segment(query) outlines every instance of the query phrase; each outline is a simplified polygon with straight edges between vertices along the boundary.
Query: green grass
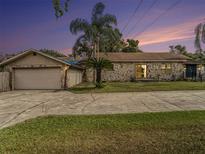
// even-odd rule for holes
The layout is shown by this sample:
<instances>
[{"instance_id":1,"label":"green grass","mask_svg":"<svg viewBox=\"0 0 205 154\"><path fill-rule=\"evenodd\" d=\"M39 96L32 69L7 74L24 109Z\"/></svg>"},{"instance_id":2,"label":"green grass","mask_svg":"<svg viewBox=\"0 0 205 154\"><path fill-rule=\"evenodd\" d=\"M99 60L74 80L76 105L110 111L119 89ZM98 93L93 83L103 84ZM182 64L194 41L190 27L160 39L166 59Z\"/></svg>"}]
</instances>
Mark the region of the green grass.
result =
<instances>
[{"instance_id":1,"label":"green grass","mask_svg":"<svg viewBox=\"0 0 205 154\"><path fill-rule=\"evenodd\" d=\"M11 127L0 130L0 153L38 153L42 154L63 153L137 153L142 154L146 153L153 154L160 153L169 154L180 153L178 154L187 153L200 154L205 153L205 111L190 111L188 112L146 113L138 114L105 115L87 116L59 116L39 117Z\"/></svg>"},{"instance_id":2,"label":"green grass","mask_svg":"<svg viewBox=\"0 0 205 154\"><path fill-rule=\"evenodd\" d=\"M205 82L201 83L202 82L192 82L178 81L176 82L109 82L105 83L103 88L95 88L94 84L92 83L83 83L75 87L70 89L71 92L76 93L81 93L96 92L100 93L100 92L104 93L105 92L138 92L157 91L165 91L184 90L205 90Z\"/></svg>"}]
</instances>

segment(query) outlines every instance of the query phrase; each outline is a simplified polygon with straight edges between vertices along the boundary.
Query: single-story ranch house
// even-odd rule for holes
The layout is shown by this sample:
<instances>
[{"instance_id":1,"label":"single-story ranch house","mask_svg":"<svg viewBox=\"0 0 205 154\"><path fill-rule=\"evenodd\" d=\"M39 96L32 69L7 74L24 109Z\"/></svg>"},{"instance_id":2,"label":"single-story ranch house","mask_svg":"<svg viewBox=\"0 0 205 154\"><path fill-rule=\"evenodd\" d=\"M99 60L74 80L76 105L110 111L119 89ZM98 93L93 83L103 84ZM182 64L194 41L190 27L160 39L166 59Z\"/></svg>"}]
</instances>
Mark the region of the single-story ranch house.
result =
<instances>
[{"instance_id":1,"label":"single-story ranch house","mask_svg":"<svg viewBox=\"0 0 205 154\"><path fill-rule=\"evenodd\" d=\"M30 49L11 58L0 63L0 66L4 72L10 72L10 89L14 90L23 89L63 89L71 87L76 85L83 81L93 81L93 70L85 68L84 61L83 59L79 60L77 64L70 62L68 57L59 58L53 57L33 49ZM183 55L168 53L124 53L118 52L116 53L101 53L100 56L108 59L112 61L113 65L113 70L104 70L102 73L102 77L103 81L129 81L133 79L140 80L172 80L189 78L196 79L198 78L200 73L204 73L205 69L204 64L189 61L191 59Z\"/></svg>"},{"instance_id":2,"label":"single-story ranch house","mask_svg":"<svg viewBox=\"0 0 205 154\"><path fill-rule=\"evenodd\" d=\"M113 63L113 70L104 70L102 73L102 81L129 81L133 79L138 80L167 80L188 79L195 79L199 78L199 74L205 72L205 65L201 63L194 62L193 63L189 57L183 55L170 53L169 52L163 53L125 53L116 52L112 53L101 53L100 56L101 57L108 59ZM87 69L86 72L87 80L92 82L93 78L93 74L92 69Z\"/></svg>"}]
</instances>

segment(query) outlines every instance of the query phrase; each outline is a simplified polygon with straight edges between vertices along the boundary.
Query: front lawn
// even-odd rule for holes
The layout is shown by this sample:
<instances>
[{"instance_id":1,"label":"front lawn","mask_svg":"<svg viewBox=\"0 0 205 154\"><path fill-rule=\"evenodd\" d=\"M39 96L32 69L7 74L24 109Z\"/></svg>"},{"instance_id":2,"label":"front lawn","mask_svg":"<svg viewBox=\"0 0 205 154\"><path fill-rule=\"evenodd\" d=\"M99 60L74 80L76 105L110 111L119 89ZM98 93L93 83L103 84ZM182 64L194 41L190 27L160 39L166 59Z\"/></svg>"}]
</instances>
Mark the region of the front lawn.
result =
<instances>
[{"instance_id":1,"label":"front lawn","mask_svg":"<svg viewBox=\"0 0 205 154\"><path fill-rule=\"evenodd\" d=\"M0 153L38 153L42 154L63 153L137 153L142 154L147 153L151 154L162 153L166 154L183 153L201 154L205 152L205 111L191 111L187 112L178 112L156 113L127 114L115 115L78 116L59 116L39 117L11 127L0 130Z\"/></svg>"},{"instance_id":2,"label":"front lawn","mask_svg":"<svg viewBox=\"0 0 205 154\"><path fill-rule=\"evenodd\" d=\"M165 91L184 90L205 90L205 82L192 82L179 81L175 82L110 82L104 83L104 87L99 89L100 88L95 88L94 84L92 83L83 83L75 87L70 89L71 92L78 93L97 92L137 92L156 91Z\"/></svg>"}]
</instances>

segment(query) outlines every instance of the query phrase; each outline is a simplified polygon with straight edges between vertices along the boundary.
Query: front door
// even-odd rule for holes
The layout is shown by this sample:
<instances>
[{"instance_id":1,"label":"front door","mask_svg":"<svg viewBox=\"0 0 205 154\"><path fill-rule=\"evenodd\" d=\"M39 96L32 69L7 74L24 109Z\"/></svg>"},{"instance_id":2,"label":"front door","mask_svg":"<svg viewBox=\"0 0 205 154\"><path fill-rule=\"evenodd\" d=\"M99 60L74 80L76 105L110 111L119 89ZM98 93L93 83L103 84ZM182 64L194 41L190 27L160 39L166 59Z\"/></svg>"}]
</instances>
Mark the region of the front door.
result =
<instances>
[{"instance_id":1,"label":"front door","mask_svg":"<svg viewBox=\"0 0 205 154\"><path fill-rule=\"evenodd\" d=\"M147 68L148 67L144 64L137 64L136 67L136 79L145 79L147 74L146 72Z\"/></svg>"},{"instance_id":2,"label":"front door","mask_svg":"<svg viewBox=\"0 0 205 154\"><path fill-rule=\"evenodd\" d=\"M186 65L186 77L189 78L195 78L197 74L197 68L196 64L190 64Z\"/></svg>"}]
</instances>

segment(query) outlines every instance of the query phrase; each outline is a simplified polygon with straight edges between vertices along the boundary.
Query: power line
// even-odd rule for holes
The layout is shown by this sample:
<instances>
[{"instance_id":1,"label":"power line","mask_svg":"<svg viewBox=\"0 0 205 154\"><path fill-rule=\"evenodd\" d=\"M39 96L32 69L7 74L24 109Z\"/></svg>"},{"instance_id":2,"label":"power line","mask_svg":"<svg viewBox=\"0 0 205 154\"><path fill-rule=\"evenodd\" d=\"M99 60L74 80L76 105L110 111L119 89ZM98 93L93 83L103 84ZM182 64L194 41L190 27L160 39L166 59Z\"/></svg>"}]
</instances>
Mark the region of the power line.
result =
<instances>
[{"instance_id":1,"label":"power line","mask_svg":"<svg viewBox=\"0 0 205 154\"><path fill-rule=\"evenodd\" d=\"M131 21L131 20L135 15L138 10L142 4L143 2L143 0L140 0L140 1L135 9L133 13L130 17L128 21L123 28L122 31L123 32L127 27Z\"/></svg>"},{"instance_id":2,"label":"power line","mask_svg":"<svg viewBox=\"0 0 205 154\"><path fill-rule=\"evenodd\" d=\"M156 18L152 21L154 22L152 22L148 25L141 31L136 34L133 38L143 33L154 24L163 16L175 7L182 1L180 0L177 1L162 13Z\"/></svg>"},{"instance_id":3,"label":"power line","mask_svg":"<svg viewBox=\"0 0 205 154\"><path fill-rule=\"evenodd\" d=\"M150 6L151 7L148 7L147 11L145 11L143 15L142 15L140 19L139 17L139 21L138 19L133 26L128 32L126 35L128 36L130 33L131 32L132 32L141 21L153 7L157 2L159 0L154 0Z\"/></svg>"},{"instance_id":4,"label":"power line","mask_svg":"<svg viewBox=\"0 0 205 154\"><path fill-rule=\"evenodd\" d=\"M144 29L136 34L133 38L137 36L138 35L142 34L143 33L154 24L163 16L171 10L181 2L181 0L179 0L177 1L162 13L156 18L152 21L154 22L152 22L148 25L145 27L144 28Z\"/></svg>"}]
</instances>

